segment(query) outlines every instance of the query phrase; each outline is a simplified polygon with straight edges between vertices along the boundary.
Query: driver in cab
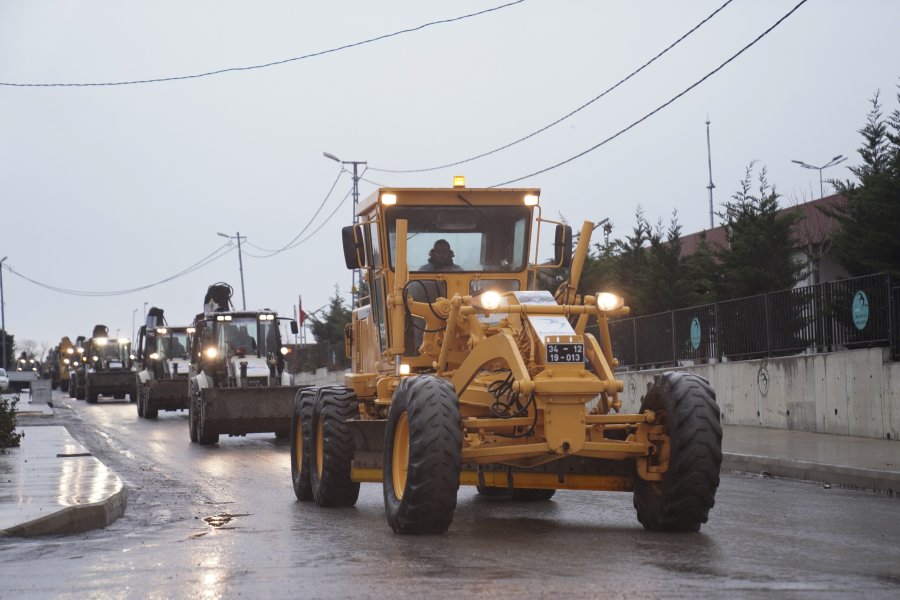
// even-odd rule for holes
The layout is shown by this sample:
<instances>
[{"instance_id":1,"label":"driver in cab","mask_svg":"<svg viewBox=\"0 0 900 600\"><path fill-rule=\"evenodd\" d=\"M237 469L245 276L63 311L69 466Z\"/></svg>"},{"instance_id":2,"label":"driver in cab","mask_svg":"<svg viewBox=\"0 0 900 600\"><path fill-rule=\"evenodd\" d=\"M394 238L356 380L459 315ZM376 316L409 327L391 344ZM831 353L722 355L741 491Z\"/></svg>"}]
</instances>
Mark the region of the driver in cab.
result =
<instances>
[{"instance_id":1,"label":"driver in cab","mask_svg":"<svg viewBox=\"0 0 900 600\"><path fill-rule=\"evenodd\" d=\"M429 258L427 263L419 267L418 271L432 272L445 271L462 271L461 267L452 261L455 255L448 242L444 239L438 239L434 244L433 248L429 252Z\"/></svg>"}]
</instances>

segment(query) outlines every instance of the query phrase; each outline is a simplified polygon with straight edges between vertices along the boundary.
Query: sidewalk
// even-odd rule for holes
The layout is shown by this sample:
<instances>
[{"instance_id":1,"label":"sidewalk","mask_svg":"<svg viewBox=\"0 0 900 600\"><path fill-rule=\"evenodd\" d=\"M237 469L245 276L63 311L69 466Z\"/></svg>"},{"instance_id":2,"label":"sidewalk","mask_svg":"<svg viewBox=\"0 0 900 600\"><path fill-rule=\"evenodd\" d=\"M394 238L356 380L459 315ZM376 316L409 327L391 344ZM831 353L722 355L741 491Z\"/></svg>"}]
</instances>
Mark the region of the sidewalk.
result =
<instances>
[{"instance_id":1,"label":"sidewalk","mask_svg":"<svg viewBox=\"0 0 900 600\"><path fill-rule=\"evenodd\" d=\"M105 527L124 513L126 502L126 491L120 478L94 457L61 426L33 426L17 428L25 434L18 448L7 449L5 454L0 454L0 537L11 536L29 537L42 535L65 534ZM21 416L53 416L53 409L46 404L29 402L25 393L16 412Z\"/></svg>"},{"instance_id":2,"label":"sidewalk","mask_svg":"<svg viewBox=\"0 0 900 600\"><path fill-rule=\"evenodd\" d=\"M105 527L125 512L126 492L120 479L72 438L64 427L53 426L20 427L25 433L21 446L0 455L0 535L25 536L64 534ZM751 427L723 426L723 472L738 471L807 480L885 492L900 492L900 441L893 441ZM52 407L22 403L19 414L52 414Z\"/></svg>"}]
</instances>

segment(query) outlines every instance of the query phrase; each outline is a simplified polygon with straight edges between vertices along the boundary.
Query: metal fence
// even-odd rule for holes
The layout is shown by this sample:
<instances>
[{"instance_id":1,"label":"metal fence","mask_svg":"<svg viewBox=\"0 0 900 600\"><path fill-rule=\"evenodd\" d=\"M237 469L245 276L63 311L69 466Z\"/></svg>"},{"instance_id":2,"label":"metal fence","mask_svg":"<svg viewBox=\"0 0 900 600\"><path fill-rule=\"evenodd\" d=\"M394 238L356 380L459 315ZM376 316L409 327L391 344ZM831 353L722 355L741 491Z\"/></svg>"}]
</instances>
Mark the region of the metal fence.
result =
<instances>
[{"instance_id":1,"label":"metal fence","mask_svg":"<svg viewBox=\"0 0 900 600\"><path fill-rule=\"evenodd\" d=\"M735 360L880 346L890 347L893 361L900 359L900 286L894 287L889 275L879 274L786 290L651 315L610 321L610 329L614 352L622 367L645 368Z\"/></svg>"}]
</instances>

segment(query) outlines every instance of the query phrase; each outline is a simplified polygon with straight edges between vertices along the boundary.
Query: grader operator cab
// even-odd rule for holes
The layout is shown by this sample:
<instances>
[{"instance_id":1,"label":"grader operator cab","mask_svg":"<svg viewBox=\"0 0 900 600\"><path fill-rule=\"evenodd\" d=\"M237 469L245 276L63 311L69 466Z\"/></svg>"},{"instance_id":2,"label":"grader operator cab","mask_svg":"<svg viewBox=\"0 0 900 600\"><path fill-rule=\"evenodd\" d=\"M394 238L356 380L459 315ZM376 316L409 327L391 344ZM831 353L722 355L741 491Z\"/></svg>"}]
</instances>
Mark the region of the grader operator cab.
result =
<instances>
[{"instance_id":1,"label":"grader operator cab","mask_svg":"<svg viewBox=\"0 0 900 600\"><path fill-rule=\"evenodd\" d=\"M251 433L274 432L278 438L286 438L290 429L292 402L299 386L283 385L286 348L282 344L278 320L285 320L267 308L259 311L235 311L231 305L232 287L226 283L211 285L204 301L204 312L197 315L193 324L194 332L191 352L189 422L191 441L206 445L217 443L221 433L236 436ZM291 320L291 332L297 333L296 321Z\"/></svg>"},{"instance_id":2,"label":"grader operator cab","mask_svg":"<svg viewBox=\"0 0 900 600\"><path fill-rule=\"evenodd\" d=\"M295 399L291 429L292 484L297 498L324 506L348 506L356 503L361 482L382 482L387 521L396 533L443 533L452 522L459 485L473 485L482 494L509 494L514 500L546 501L559 489L632 491L638 520L650 530L697 531L707 519L718 486L721 457L721 427L714 392L703 378L683 372L661 375L648 390L638 413L623 413L607 318L629 314L622 299L610 293L583 293L578 287L594 224L584 222L573 257L571 228L542 218L538 189L457 189L380 189L358 207L359 223L342 230L347 268L362 268L371 296L355 308L345 336L352 367L342 386L302 389ZM568 278L555 293L534 289L540 269L566 267ZM555 259L549 262L538 259L541 238L554 241ZM586 330L596 322L598 337Z\"/></svg>"},{"instance_id":3,"label":"grader operator cab","mask_svg":"<svg viewBox=\"0 0 900 600\"><path fill-rule=\"evenodd\" d=\"M193 331L193 327L183 326L169 326L166 322L163 309L151 307L147 314L146 323L139 328L137 351L135 355L137 375L137 412L139 417L157 419L159 410L170 411L188 409L190 400L188 379L190 366L190 351Z\"/></svg>"},{"instance_id":4,"label":"grader operator cab","mask_svg":"<svg viewBox=\"0 0 900 600\"><path fill-rule=\"evenodd\" d=\"M131 402L137 399L135 374L132 368L131 342L126 338L110 338L106 325L95 325L91 338L86 341L84 351L86 358L84 380L84 396L88 403L97 403L100 396L110 396L120 400L129 395Z\"/></svg>"}]
</instances>

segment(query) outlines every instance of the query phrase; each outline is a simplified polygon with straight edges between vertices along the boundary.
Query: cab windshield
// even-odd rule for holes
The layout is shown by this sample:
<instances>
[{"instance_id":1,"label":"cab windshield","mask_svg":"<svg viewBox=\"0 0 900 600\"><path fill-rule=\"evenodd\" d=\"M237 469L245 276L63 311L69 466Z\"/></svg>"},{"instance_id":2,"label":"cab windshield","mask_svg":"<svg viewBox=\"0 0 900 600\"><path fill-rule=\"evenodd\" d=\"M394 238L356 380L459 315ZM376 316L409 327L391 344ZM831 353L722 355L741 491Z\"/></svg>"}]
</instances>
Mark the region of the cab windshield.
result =
<instances>
[{"instance_id":1,"label":"cab windshield","mask_svg":"<svg viewBox=\"0 0 900 600\"><path fill-rule=\"evenodd\" d=\"M390 267L394 269L394 257L396 253L396 223L399 218L408 220L407 249L410 272L449 272L454 271L475 272L522 271L526 265L530 218L530 211L526 206L400 206L389 209L386 215L390 242Z\"/></svg>"},{"instance_id":2,"label":"cab windshield","mask_svg":"<svg viewBox=\"0 0 900 600\"><path fill-rule=\"evenodd\" d=\"M220 323L219 332L219 346L228 356L243 355L267 356L278 351L278 341L277 320L260 321L255 317L236 317L232 320Z\"/></svg>"},{"instance_id":3,"label":"cab windshield","mask_svg":"<svg viewBox=\"0 0 900 600\"><path fill-rule=\"evenodd\" d=\"M93 344L93 351L95 356L102 360L117 359L124 361L128 355L129 343L122 344L114 339L109 339L105 342L100 342L95 340Z\"/></svg>"},{"instance_id":4,"label":"cab windshield","mask_svg":"<svg viewBox=\"0 0 900 600\"><path fill-rule=\"evenodd\" d=\"M158 351L161 357L165 359L180 358L187 358L188 354L188 348L190 348L190 340L187 332L176 331L161 337L158 343Z\"/></svg>"}]
</instances>

